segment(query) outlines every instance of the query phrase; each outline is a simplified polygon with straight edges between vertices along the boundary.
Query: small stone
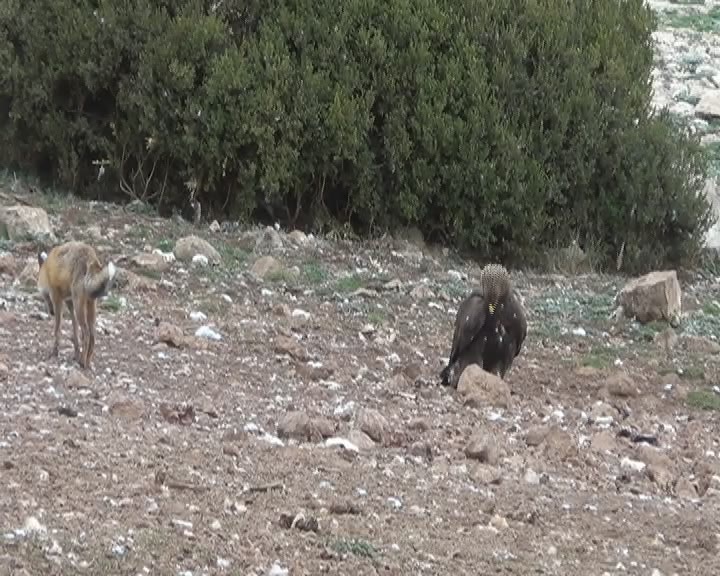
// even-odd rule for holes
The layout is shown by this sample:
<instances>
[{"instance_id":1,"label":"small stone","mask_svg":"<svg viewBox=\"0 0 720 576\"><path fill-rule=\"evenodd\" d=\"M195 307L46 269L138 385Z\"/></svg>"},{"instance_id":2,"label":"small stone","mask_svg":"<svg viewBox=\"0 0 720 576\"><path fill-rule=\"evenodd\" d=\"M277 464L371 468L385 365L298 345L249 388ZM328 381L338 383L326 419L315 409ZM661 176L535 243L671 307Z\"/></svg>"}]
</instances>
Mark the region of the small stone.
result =
<instances>
[{"instance_id":1,"label":"small stone","mask_svg":"<svg viewBox=\"0 0 720 576\"><path fill-rule=\"evenodd\" d=\"M471 470L470 475L474 482L480 485L496 485L502 482L502 471L496 467L480 463L478 464Z\"/></svg>"},{"instance_id":2,"label":"small stone","mask_svg":"<svg viewBox=\"0 0 720 576\"><path fill-rule=\"evenodd\" d=\"M574 370L575 374L582 377L597 377L601 370L593 366L587 366L583 365L581 366L577 366Z\"/></svg>"},{"instance_id":3,"label":"small stone","mask_svg":"<svg viewBox=\"0 0 720 576\"><path fill-rule=\"evenodd\" d=\"M169 270L172 264L168 259L164 258L162 254L156 253L148 253L142 252L133 256L129 261L136 267L155 272L161 273Z\"/></svg>"},{"instance_id":4,"label":"small stone","mask_svg":"<svg viewBox=\"0 0 720 576\"><path fill-rule=\"evenodd\" d=\"M291 316L291 312L289 306L286 304L278 304L273 307L273 314L277 316L283 317L287 317Z\"/></svg>"},{"instance_id":5,"label":"small stone","mask_svg":"<svg viewBox=\"0 0 720 576\"><path fill-rule=\"evenodd\" d=\"M549 432L549 427L545 426L536 426L530 429L529 429L525 436L525 441L528 446L539 446L545 439Z\"/></svg>"},{"instance_id":6,"label":"small stone","mask_svg":"<svg viewBox=\"0 0 720 576\"><path fill-rule=\"evenodd\" d=\"M255 251L264 250L268 250L273 251L283 249L283 244L282 239L278 231L268 225L257 237L255 245Z\"/></svg>"},{"instance_id":7,"label":"small stone","mask_svg":"<svg viewBox=\"0 0 720 576\"><path fill-rule=\"evenodd\" d=\"M431 288L425 284L419 284L413 288L410 293L411 298L415 301L429 300L435 298L435 295Z\"/></svg>"},{"instance_id":8,"label":"small stone","mask_svg":"<svg viewBox=\"0 0 720 576\"><path fill-rule=\"evenodd\" d=\"M458 382L457 389L458 393L463 397L473 396L478 401L482 401L484 405L499 408L507 408L510 404L510 389L507 383L497 376L486 371L476 364L470 364L463 371Z\"/></svg>"},{"instance_id":9,"label":"small stone","mask_svg":"<svg viewBox=\"0 0 720 576\"><path fill-rule=\"evenodd\" d=\"M427 460L432 460L433 456L432 446L427 442L423 441L419 441L414 443L410 446L409 451L411 455L423 458Z\"/></svg>"},{"instance_id":10,"label":"small stone","mask_svg":"<svg viewBox=\"0 0 720 576\"><path fill-rule=\"evenodd\" d=\"M301 441L320 442L323 438L322 430L316 423L307 413L300 411L294 411L283 416L277 426L278 436L281 438L293 438Z\"/></svg>"},{"instance_id":11,"label":"small stone","mask_svg":"<svg viewBox=\"0 0 720 576\"><path fill-rule=\"evenodd\" d=\"M298 363L296 366L296 372L303 378L310 381L320 381L329 379L334 374L335 370L332 366L314 365L314 363Z\"/></svg>"},{"instance_id":12,"label":"small stone","mask_svg":"<svg viewBox=\"0 0 720 576\"><path fill-rule=\"evenodd\" d=\"M626 373L618 373L611 376L605 383L605 387L610 395L622 398L638 397L639 392L633 380Z\"/></svg>"},{"instance_id":13,"label":"small stone","mask_svg":"<svg viewBox=\"0 0 720 576\"><path fill-rule=\"evenodd\" d=\"M698 495L695 487L687 478L683 477L677 481L675 488L675 495L679 498L683 499L692 500L697 499Z\"/></svg>"},{"instance_id":14,"label":"small stone","mask_svg":"<svg viewBox=\"0 0 720 576\"><path fill-rule=\"evenodd\" d=\"M686 335L681 339L686 350L691 353L701 355L715 355L720 354L720 343L717 342L705 337L690 335Z\"/></svg>"},{"instance_id":15,"label":"small stone","mask_svg":"<svg viewBox=\"0 0 720 576\"><path fill-rule=\"evenodd\" d=\"M356 421L358 428L374 441L380 443L385 442L389 428L389 424L386 418L376 410L363 408L359 412Z\"/></svg>"},{"instance_id":16,"label":"small stone","mask_svg":"<svg viewBox=\"0 0 720 576\"><path fill-rule=\"evenodd\" d=\"M195 336L204 339L217 341L222 340L222 336L215 330L208 326L201 326L195 331Z\"/></svg>"},{"instance_id":17,"label":"small stone","mask_svg":"<svg viewBox=\"0 0 720 576\"><path fill-rule=\"evenodd\" d=\"M673 476L667 468L652 464L646 468L646 474L650 480L656 484L660 489L667 492L671 490L673 485Z\"/></svg>"},{"instance_id":18,"label":"small stone","mask_svg":"<svg viewBox=\"0 0 720 576\"><path fill-rule=\"evenodd\" d=\"M221 228L220 224L217 220L213 220L213 221L209 226L209 230L214 233L220 232Z\"/></svg>"},{"instance_id":19,"label":"small stone","mask_svg":"<svg viewBox=\"0 0 720 576\"><path fill-rule=\"evenodd\" d=\"M126 292L153 292L157 291L158 283L157 281L147 277L118 266L117 269L115 283L118 288L124 288Z\"/></svg>"},{"instance_id":20,"label":"small stone","mask_svg":"<svg viewBox=\"0 0 720 576\"><path fill-rule=\"evenodd\" d=\"M608 431L603 431L594 435L590 444L590 449L595 452L603 453L616 451L618 447L617 441L614 435Z\"/></svg>"},{"instance_id":21,"label":"small stone","mask_svg":"<svg viewBox=\"0 0 720 576\"><path fill-rule=\"evenodd\" d=\"M194 265L202 267L205 267L209 265L209 260L207 256L203 254L195 254L192 258L191 262Z\"/></svg>"},{"instance_id":22,"label":"small stone","mask_svg":"<svg viewBox=\"0 0 720 576\"><path fill-rule=\"evenodd\" d=\"M501 531L506 530L509 526L507 521L504 517L494 514L490 521L490 526L494 527L496 530Z\"/></svg>"},{"instance_id":23,"label":"small stone","mask_svg":"<svg viewBox=\"0 0 720 576\"><path fill-rule=\"evenodd\" d=\"M532 485L540 485L540 475L532 469L528 468L526 470L523 478L526 483Z\"/></svg>"},{"instance_id":24,"label":"small stone","mask_svg":"<svg viewBox=\"0 0 720 576\"><path fill-rule=\"evenodd\" d=\"M657 333L654 338L655 343L662 348L667 352L669 352L676 346L678 341L678 337L676 333L673 328L669 327L662 331Z\"/></svg>"},{"instance_id":25,"label":"small stone","mask_svg":"<svg viewBox=\"0 0 720 576\"><path fill-rule=\"evenodd\" d=\"M336 422L328 418L319 417L314 419L314 424L316 428L319 432L322 438L328 438L333 436L337 432L338 426Z\"/></svg>"},{"instance_id":26,"label":"small stone","mask_svg":"<svg viewBox=\"0 0 720 576\"><path fill-rule=\"evenodd\" d=\"M477 460L483 463L491 465L495 465L498 460L498 452L496 439L492 435L488 435L480 433L477 433L472 436L465 449L465 453L468 458Z\"/></svg>"},{"instance_id":27,"label":"small stone","mask_svg":"<svg viewBox=\"0 0 720 576\"><path fill-rule=\"evenodd\" d=\"M353 429L347 434L347 439L361 451L367 451L372 450L375 446L375 442L364 432L358 429Z\"/></svg>"},{"instance_id":28,"label":"small stone","mask_svg":"<svg viewBox=\"0 0 720 576\"><path fill-rule=\"evenodd\" d=\"M107 237L107 233L103 233L101 226L97 225L91 225L86 228L85 231L88 237L89 238L95 241L100 241Z\"/></svg>"},{"instance_id":29,"label":"small stone","mask_svg":"<svg viewBox=\"0 0 720 576\"><path fill-rule=\"evenodd\" d=\"M14 282L17 285L25 286L29 288L36 286L37 279L39 271L39 264L37 258L34 258L27 260L25 265L18 275L15 277Z\"/></svg>"},{"instance_id":30,"label":"small stone","mask_svg":"<svg viewBox=\"0 0 720 576\"><path fill-rule=\"evenodd\" d=\"M643 462L631 459L625 456L620 463L621 468L631 471L636 472L641 472L646 468L646 464Z\"/></svg>"},{"instance_id":31,"label":"small stone","mask_svg":"<svg viewBox=\"0 0 720 576\"><path fill-rule=\"evenodd\" d=\"M283 267L273 256L263 256L256 260L251 269L251 273L261 279L266 279L271 276L278 274L282 271Z\"/></svg>"},{"instance_id":32,"label":"small stone","mask_svg":"<svg viewBox=\"0 0 720 576\"><path fill-rule=\"evenodd\" d=\"M25 521L23 528L26 533L39 533L37 534L45 533L48 529L43 525L42 525L36 517L30 515Z\"/></svg>"},{"instance_id":33,"label":"small stone","mask_svg":"<svg viewBox=\"0 0 720 576\"><path fill-rule=\"evenodd\" d=\"M309 320L311 317L310 313L304 310L300 309L294 309L290 315L294 318L299 318L305 320Z\"/></svg>"},{"instance_id":34,"label":"small stone","mask_svg":"<svg viewBox=\"0 0 720 576\"><path fill-rule=\"evenodd\" d=\"M274 348L276 353L288 355L299 361L305 361L309 360L308 354L300 343L294 338L282 335L278 335L275 340L275 344Z\"/></svg>"},{"instance_id":35,"label":"small stone","mask_svg":"<svg viewBox=\"0 0 720 576\"><path fill-rule=\"evenodd\" d=\"M545 454L561 460L565 460L577 455L577 445L569 433L558 426L553 426L549 431L545 439Z\"/></svg>"},{"instance_id":36,"label":"small stone","mask_svg":"<svg viewBox=\"0 0 720 576\"><path fill-rule=\"evenodd\" d=\"M114 401L109 401L109 412L112 417L128 421L136 421L142 419L145 413L145 409L142 403L136 400L126 398L124 399L118 399Z\"/></svg>"},{"instance_id":37,"label":"small stone","mask_svg":"<svg viewBox=\"0 0 720 576\"><path fill-rule=\"evenodd\" d=\"M425 418L419 417L410 421L408 425L408 429L412 431L425 432L429 430L430 426L428 422Z\"/></svg>"},{"instance_id":38,"label":"small stone","mask_svg":"<svg viewBox=\"0 0 720 576\"><path fill-rule=\"evenodd\" d=\"M192 235L179 239L176 243L174 249L175 256L178 260L186 262L191 262L194 256L199 254L205 256L212 264L219 264L221 261L221 257L218 251L207 241L199 237Z\"/></svg>"},{"instance_id":39,"label":"small stone","mask_svg":"<svg viewBox=\"0 0 720 576\"><path fill-rule=\"evenodd\" d=\"M355 409L355 401L350 401L336 407L334 410L334 416L338 417L341 420L345 421L349 421L354 413Z\"/></svg>"},{"instance_id":40,"label":"small stone","mask_svg":"<svg viewBox=\"0 0 720 576\"><path fill-rule=\"evenodd\" d=\"M590 411L589 417L592 421L596 422L600 420L604 422L608 420L611 422L618 416L617 410L611 405L606 402L599 401L594 403Z\"/></svg>"},{"instance_id":41,"label":"small stone","mask_svg":"<svg viewBox=\"0 0 720 576\"><path fill-rule=\"evenodd\" d=\"M156 342L164 343L170 346L177 347L177 348L181 347L185 344L186 339L181 328L175 325L165 322L161 322L158 326L156 332L156 337L155 335Z\"/></svg>"},{"instance_id":42,"label":"small stone","mask_svg":"<svg viewBox=\"0 0 720 576\"><path fill-rule=\"evenodd\" d=\"M308 237L303 231L299 230L292 230L288 235L288 239L294 244L300 246L305 245L308 241Z\"/></svg>"},{"instance_id":43,"label":"small stone","mask_svg":"<svg viewBox=\"0 0 720 576\"><path fill-rule=\"evenodd\" d=\"M266 576L289 576L289 569L281 567L278 563L274 563L268 571Z\"/></svg>"},{"instance_id":44,"label":"small stone","mask_svg":"<svg viewBox=\"0 0 720 576\"><path fill-rule=\"evenodd\" d=\"M78 389L89 388L91 384L90 380L81 372L73 367L65 378L65 384L66 388L71 389Z\"/></svg>"},{"instance_id":45,"label":"small stone","mask_svg":"<svg viewBox=\"0 0 720 576\"><path fill-rule=\"evenodd\" d=\"M0 275L15 276L17 269L17 263L13 255L9 253L5 252L0 254Z\"/></svg>"}]
</instances>

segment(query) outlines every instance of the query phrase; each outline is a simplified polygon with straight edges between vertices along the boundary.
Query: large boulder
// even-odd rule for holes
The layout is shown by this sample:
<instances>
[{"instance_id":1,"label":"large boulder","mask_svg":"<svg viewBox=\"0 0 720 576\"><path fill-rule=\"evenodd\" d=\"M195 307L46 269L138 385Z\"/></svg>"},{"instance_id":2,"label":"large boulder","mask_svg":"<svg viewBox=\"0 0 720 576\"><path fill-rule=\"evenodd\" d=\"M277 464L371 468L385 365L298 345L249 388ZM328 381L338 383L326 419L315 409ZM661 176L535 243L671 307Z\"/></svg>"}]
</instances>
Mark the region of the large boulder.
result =
<instances>
[{"instance_id":1,"label":"large boulder","mask_svg":"<svg viewBox=\"0 0 720 576\"><path fill-rule=\"evenodd\" d=\"M484 370L477 364L473 363L464 368L458 382L457 391L464 399L466 405L477 408L486 407L507 408L510 404L511 391L509 385L499 377Z\"/></svg>"},{"instance_id":2,"label":"large boulder","mask_svg":"<svg viewBox=\"0 0 720 576\"><path fill-rule=\"evenodd\" d=\"M713 91L708 91L703 94L694 109L695 115L709 121L720 118L720 90L711 90Z\"/></svg>"},{"instance_id":3,"label":"large boulder","mask_svg":"<svg viewBox=\"0 0 720 576\"><path fill-rule=\"evenodd\" d=\"M29 206L18 205L9 207L0 207L0 236L13 241L20 241L28 239L52 239L53 235L47 212L43 209Z\"/></svg>"},{"instance_id":4,"label":"large boulder","mask_svg":"<svg viewBox=\"0 0 720 576\"><path fill-rule=\"evenodd\" d=\"M192 235L179 239L176 243L174 250L175 257L179 260L185 262L191 262L196 255L204 255L211 264L219 264L221 261L221 257L218 251L207 241L195 235Z\"/></svg>"},{"instance_id":5,"label":"large boulder","mask_svg":"<svg viewBox=\"0 0 720 576\"><path fill-rule=\"evenodd\" d=\"M283 267L282 264L272 256L264 256L257 259L251 268L251 273L261 279L266 279L283 271Z\"/></svg>"},{"instance_id":6,"label":"large boulder","mask_svg":"<svg viewBox=\"0 0 720 576\"><path fill-rule=\"evenodd\" d=\"M617 305L621 306L626 317L634 318L641 323L645 323L664 320L672 324L678 323L681 312L681 290L675 269L674 270L655 271L641 277L629 281L619 293L616 298Z\"/></svg>"}]
</instances>

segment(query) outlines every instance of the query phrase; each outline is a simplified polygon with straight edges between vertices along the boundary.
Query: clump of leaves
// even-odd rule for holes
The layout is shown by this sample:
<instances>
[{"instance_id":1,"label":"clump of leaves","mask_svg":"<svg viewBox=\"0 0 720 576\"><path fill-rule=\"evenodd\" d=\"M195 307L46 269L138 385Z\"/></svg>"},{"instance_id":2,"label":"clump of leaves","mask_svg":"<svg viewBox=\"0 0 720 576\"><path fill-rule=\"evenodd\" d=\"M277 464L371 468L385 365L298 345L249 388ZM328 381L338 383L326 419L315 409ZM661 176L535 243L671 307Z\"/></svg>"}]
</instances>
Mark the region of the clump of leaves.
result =
<instances>
[{"instance_id":1,"label":"clump of leaves","mask_svg":"<svg viewBox=\"0 0 720 576\"><path fill-rule=\"evenodd\" d=\"M340 554L351 554L359 557L368 558L373 558L377 555L378 551L372 544L365 540L359 539L339 539L331 544L331 548L336 552Z\"/></svg>"},{"instance_id":2,"label":"clump of leaves","mask_svg":"<svg viewBox=\"0 0 720 576\"><path fill-rule=\"evenodd\" d=\"M335 290L342 294L351 293L361 288L364 284L362 276L358 274L353 274L339 278L335 283Z\"/></svg>"},{"instance_id":3,"label":"clump of leaves","mask_svg":"<svg viewBox=\"0 0 720 576\"><path fill-rule=\"evenodd\" d=\"M326 281L328 277L328 272L319 261L311 261L305 263L302 268L301 273L302 277L308 284L315 285L321 284Z\"/></svg>"},{"instance_id":4,"label":"clump of leaves","mask_svg":"<svg viewBox=\"0 0 720 576\"><path fill-rule=\"evenodd\" d=\"M103 309L113 313L117 313L121 310L123 306L122 302L119 297L114 295L110 295L102 301L101 305Z\"/></svg>"},{"instance_id":5,"label":"clump of leaves","mask_svg":"<svg viewBox=\"0 0 720 576\"><path fill-rule=\"evenodd\" d=\"M689 393L686 400L687 405L690 407L702 410L711 411L720 411L720 395L709 389L698 389L700 390L695 390Z\"/></svg>"},{"instance_id":6,"label":"clump of leaves","mask_svg":"<svg viewBox=\"0 0 720 576\"><path fill-rule=\"evenodd\" d=\"M163 252L166 253L172 252L174 249L174 243L171 239L167 238L163 238L157 242L156 247Z\"/></svg>"},{"instance_id":7,"label":"clump of leaves","mask_svg":"<svg viewBox=\"0 0 720 576\"><path fill-rule=\"evenodd\" d=\"M367 316L367 321L371 324L375 326L380 326L385 322L386 318L385 314L382 310L376 309L369 312Z\"/></svg>"},{"instance_id":8,"label":"clump of leaves","mask_svg":"<svg viewBox=\"0 0 720 576\"><path fill-rule=\"evenodd\" d=\"M598 369L603 369L611 367L619 356L619 352L616 348L610 347L594 347L589 353L582 357L581 361L581 365Z\"/></svg>"}]
</instances>

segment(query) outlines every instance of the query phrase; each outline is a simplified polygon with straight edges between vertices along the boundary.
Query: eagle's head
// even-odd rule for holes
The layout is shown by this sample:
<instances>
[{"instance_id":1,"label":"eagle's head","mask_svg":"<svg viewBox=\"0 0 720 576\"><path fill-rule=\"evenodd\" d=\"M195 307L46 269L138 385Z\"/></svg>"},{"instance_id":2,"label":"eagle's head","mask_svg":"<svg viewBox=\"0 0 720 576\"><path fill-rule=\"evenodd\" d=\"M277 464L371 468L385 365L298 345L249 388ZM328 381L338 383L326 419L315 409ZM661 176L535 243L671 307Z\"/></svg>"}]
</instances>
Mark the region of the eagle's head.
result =
<instances>
[{"instance_id":1,"label":"eagle's head","mask_svg":"<svg viewBox=\"0 0 720 576\"><path fill-rule=\"evenodd\" d=\"M485 299L488 303L488 307L491 315L493 315L500 302L503 301L510 291L511 286L509 274L505 267L499 264L488 264L482 269L481 276L481 285Z\"/></svg>"}]
</instances>

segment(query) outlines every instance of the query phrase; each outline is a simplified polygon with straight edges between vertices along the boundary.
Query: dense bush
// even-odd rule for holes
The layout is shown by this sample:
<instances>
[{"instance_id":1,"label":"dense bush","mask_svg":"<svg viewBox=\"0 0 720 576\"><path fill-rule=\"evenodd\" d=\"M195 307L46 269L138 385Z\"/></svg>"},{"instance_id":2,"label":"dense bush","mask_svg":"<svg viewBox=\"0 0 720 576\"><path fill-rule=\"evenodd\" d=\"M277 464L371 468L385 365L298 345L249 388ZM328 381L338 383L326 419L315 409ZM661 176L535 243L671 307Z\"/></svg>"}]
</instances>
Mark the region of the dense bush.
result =
<instances>
[{"instance_id":1,"label":"dense bush","mask_svg":"<svg viewBox=\"0 0 720 576\"><path fill-rule=\"evenodd\" d=\"M599 247L605 263L614 262L622 247L627 267L646 267L693 257L709 224L709 208L701 190L705 167L699 144L673 127L666 115L649 117L653 16L642 0L490 0L480 3L468 0L229 0L213 2L186 0L6 0L0 10L0 150L2 163L40 173L73 190L95 196L118 190L171 207L183 207L192 193L215 215L272 219L303 226L349 223L362 233L415 224L427 235L488 256L530 258L574 240Z\"/></svg>"}]
</instances>

